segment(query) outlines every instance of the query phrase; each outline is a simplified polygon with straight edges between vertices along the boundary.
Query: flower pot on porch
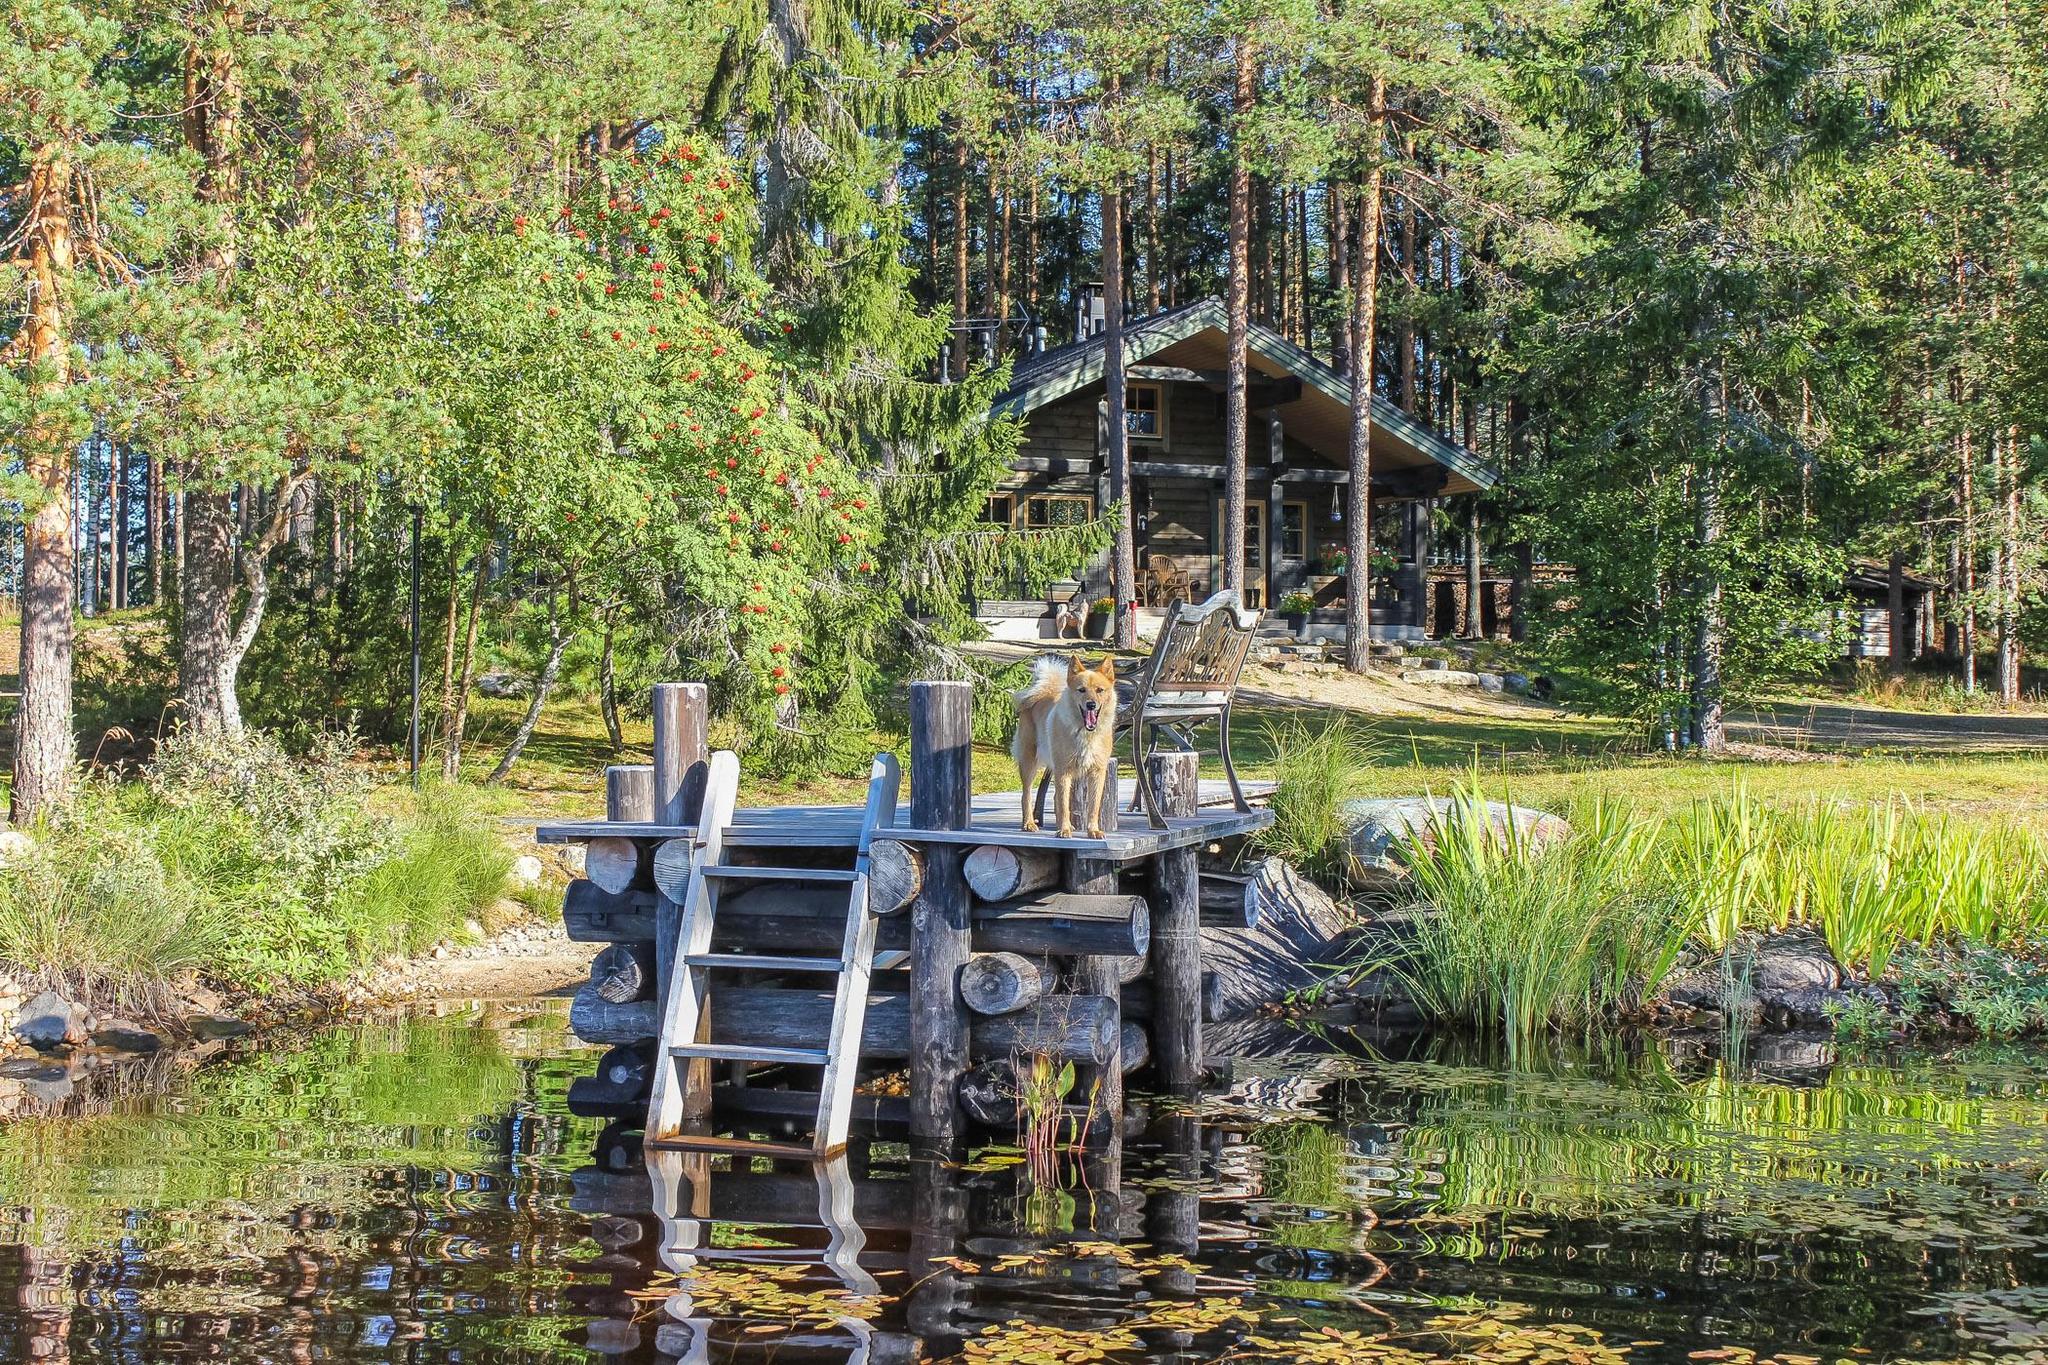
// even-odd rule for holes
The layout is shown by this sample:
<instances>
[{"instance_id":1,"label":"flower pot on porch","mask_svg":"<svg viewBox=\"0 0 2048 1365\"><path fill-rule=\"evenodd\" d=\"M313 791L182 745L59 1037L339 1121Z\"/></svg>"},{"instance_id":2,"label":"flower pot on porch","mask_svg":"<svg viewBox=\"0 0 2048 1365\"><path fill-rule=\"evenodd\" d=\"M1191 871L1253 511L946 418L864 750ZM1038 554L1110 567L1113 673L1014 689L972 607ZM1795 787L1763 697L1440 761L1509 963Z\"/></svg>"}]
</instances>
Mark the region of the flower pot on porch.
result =
<instances>
[{"instance_id":1,"label":"flower pot on porch","mask_svg":"<svg viewBox=\"0 0 2048 1365\"><path fill-rule=\"evenodd\" d=\"M1104 613L1091 613L1086 619L1084 625L1084 635L1088 640L1100 642L1110 639L1113 633L1114 618L1112 614Z\"/></svg>"}]
</instances>

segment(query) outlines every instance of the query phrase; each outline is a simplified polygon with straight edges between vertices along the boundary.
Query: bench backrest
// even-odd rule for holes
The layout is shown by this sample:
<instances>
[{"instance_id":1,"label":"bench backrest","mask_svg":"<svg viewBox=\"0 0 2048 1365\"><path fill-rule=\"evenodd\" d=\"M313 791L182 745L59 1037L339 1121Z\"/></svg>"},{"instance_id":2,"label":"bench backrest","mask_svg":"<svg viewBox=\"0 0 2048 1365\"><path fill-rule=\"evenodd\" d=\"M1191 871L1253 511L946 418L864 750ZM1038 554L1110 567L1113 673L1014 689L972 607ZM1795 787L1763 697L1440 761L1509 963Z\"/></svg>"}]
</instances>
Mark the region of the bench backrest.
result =
<instances>
[{"instance_id":1,"label":"bench backrest","mask_svg":"<svg viewBox=\"0 0 2048 1365\"><path fill-rule=\"evenodd\" d=\"M1164 705L1224 704L1234 691L1258 622L1258 613L1244 608L1236 590L1226 590L1216 593L1196 608L1179 601L1172 602L1154 649L1142 694L1149 706L1155 699Z\"/></svg>"}]
</instances>

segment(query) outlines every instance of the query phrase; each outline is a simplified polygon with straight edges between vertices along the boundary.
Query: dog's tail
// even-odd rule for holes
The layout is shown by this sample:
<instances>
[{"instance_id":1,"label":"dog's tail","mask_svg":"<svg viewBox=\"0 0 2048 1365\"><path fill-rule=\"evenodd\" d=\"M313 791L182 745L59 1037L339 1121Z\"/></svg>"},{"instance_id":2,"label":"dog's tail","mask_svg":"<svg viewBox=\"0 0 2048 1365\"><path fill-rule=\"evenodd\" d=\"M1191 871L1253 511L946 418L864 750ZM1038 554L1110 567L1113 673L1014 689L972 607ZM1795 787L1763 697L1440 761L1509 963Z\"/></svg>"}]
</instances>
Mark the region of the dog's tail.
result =
<instances>
[{"instance_id":1,"label":"dog's tail","mask_svg":"<svg viewBox=\"0 0 2048 1365\"><path fill-rule=\"evenodd\" d=\"M1013 697L1020 711L1057 700L1065 688L1068 665L1063 658L1052 655L1040 655L1033 661L1031 681L1024 687L1013 691Z\"/></svg>"}]
</instances>

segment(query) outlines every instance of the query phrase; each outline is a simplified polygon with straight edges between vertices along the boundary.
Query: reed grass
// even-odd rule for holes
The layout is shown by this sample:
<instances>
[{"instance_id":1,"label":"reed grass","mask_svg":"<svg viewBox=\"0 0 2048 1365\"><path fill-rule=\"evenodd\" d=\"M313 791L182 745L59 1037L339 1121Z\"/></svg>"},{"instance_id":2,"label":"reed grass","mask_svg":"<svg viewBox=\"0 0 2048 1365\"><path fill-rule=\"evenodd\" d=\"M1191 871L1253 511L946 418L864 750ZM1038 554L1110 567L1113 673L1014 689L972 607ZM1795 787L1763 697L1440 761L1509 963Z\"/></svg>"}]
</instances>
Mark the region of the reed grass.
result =
<instances>
[{"instance_id":1,"label":"reed grass","mask_svg":"<svg viewBox=\"0 0 2048 1365\"><path fill-rule=\"evenodd\" d=\"M1410 841L1405 897L1424 909L1406 953L1391 963L1423 1005L1442 1017L1497 1023L1515 1049L1546 1027L1577 1025L1637 1005L1662 983L1689 945L1723 953L1742 936L1808 926L1822 935L1840 964L1874 978L1882 977L1902 947L1959 941L2018 951L2048 936L2048 841L2028 831L1973 823L1896 800L1858 805L1814 801L1787 808L1760 806L1739 786L1666 815L1604 797L1582 801L1571 814L1575 831L1557 844L1531 848L1516 830L1487 818L1487 796L1476 777L1463 784L1434 828Z\"/></svg>"},{"instance_id":2,"label":"reed grass","mask_svg":"<svg viewBox=\"0 0 2048 1365\"><path fill-rule=\"evenodd\" d=\"M1261 851L1283 858L1308 875L1329 885L1341 880L1345 863L1343 803L1360 793L1378 745L1365 731L1345 721L1311 727L1298 718L1265 725L1262 736L1272 755L1272 775L1277 785L1268 803L1275 816L1273 823L1258 835Z\"/></svg>"}]
</instances>

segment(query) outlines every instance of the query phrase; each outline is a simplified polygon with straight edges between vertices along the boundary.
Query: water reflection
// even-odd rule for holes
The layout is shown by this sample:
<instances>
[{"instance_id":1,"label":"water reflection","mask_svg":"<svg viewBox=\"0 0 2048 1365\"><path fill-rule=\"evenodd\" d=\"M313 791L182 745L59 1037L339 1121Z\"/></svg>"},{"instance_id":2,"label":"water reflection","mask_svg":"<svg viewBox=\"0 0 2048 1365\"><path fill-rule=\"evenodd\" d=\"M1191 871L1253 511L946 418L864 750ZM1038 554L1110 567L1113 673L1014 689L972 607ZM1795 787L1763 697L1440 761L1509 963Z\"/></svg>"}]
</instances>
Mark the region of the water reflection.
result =
<instances>
[{"instance_id":1,"label":"water reflection","mask_svg":"<svg viewBox=\"0 0 2048 1365\"><path fill-rule=\"evenodd\" d=\"M536 1003L367 1022L262 1051L73 1088L60 1115L0 1123L0 1359L831 1361L998 1359L1487 1361L1774 1358L1786 1365L1853 1354L1934 1358L2048 1350L2048 1061L2019 1049L1838 1065L1824 1046L1771 1044L1730 1063L1697 1043L1560 1048L1520 1071L1465 1043L1333 1037L1307 1047L1264 1029L1224 1088L1190 1110L1152 1101L1119 1154L1070 1163L1057 1190L1033 1189L1004 1152L956 1166L915 1161L886 1134L830 1166L638 1152L565 1110L565 1088L593 1059L567 1038L556 1006Z\"/></svg>"}]
</instances>

